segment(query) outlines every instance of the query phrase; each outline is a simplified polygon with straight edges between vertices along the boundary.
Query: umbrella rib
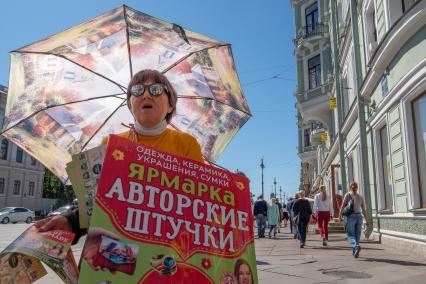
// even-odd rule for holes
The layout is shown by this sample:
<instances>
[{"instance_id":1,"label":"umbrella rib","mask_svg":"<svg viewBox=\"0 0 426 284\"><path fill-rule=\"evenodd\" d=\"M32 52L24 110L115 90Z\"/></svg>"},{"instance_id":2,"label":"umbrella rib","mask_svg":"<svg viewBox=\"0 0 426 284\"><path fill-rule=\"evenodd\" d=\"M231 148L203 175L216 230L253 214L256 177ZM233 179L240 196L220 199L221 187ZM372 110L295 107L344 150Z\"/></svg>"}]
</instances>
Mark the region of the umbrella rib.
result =
<instances>
[{"instance_id":1,"label":"umbrella rib","mask_svg":"<svg viewBox=\"0 0 426 284\"><path fill-rule=\"evenodd\" d=\"M230 46L230 44L219 44L217 45L211 46L200 50L194 51L181 58L181 59L174 63L169 66L162 71L160 72L164 74L174 67L194 54L200 52L211 49L216 48L218 48L224 46Z\"/></svg>"},{"instance_id":2,"label":"umbrella rib","mask_svg":"<svg viewBox=\"0 0 426 284\"><path fill-rule=\"evenodd\" d=\"M101 74L90 69L70 59L63 55L47 52L28 51L24 51L14 50L16 51L11 51L14 52L24 54L33 54L50 55L59 57L64 59L88 71L112 83L117 86L124 92L126 92L126 87L125 87L114 81Z\"/></svg>"},{"instance_id":3,"label":"umbrella rib","mask_svg":"<svg viewBox=\"0 0 426 284\"><path fill-rule=\"evenodd\" d=\"M93 138L107 122L120 108L124 106L127 101L122 101L124 102L120 104L105 120L100 126L86 142L82 147L81 151L85 150L85 148L88 144Z\"/></svg>"},{"instance_id":4,"label":"umbrella rib","mask_svg":"<svg viewBox=\"0 0 426 284\"><path fill-rule=\"evenodd\" d=\"M252 114L251 113L244 110L242 110L239 108L237 108L228 104L213 98L204 97L200 96L177 96L178 98L187 99L195 99L212 100L222 104L230 107L237 110L242 112L250 116L251 118Z\"/></svg>"},{"instance_id":5,"label":"umbrella rib","mask_svg":"<svg viewBox=\"0 0 426 284\"><path fill-rule=\"evenodd\" d=\"M102 96L94 98L90 98L82 100L64 103L65 104L60 104L48 106L34 112L30 115L20 120L16 123L0 133L0 135L1 135L6 132L20 124L26 120L34 116L43 111L47 110L51 108L63 106L72 104L77 103L88 101L105 98L109 97L113 97L121 99L124 101L127 101L124 99L117 96L121 95L123 94L115 94L113 95Z\"/></svg>"},{"instance_id":6,"label":"umbrella rib","mask_svg":"<svg viewBox=\"0 0 426 284\"><path fill-rule=\"evenodd\" d=\"M123 5L124 11L123 9L125 23L126 25L126 33L127 45L129 64L130 74L130 78L133 78L133 71L131 55L130 46L129 26L129 25L127 17L127 6L125 5Z\"/></svg>"}]
</instances>

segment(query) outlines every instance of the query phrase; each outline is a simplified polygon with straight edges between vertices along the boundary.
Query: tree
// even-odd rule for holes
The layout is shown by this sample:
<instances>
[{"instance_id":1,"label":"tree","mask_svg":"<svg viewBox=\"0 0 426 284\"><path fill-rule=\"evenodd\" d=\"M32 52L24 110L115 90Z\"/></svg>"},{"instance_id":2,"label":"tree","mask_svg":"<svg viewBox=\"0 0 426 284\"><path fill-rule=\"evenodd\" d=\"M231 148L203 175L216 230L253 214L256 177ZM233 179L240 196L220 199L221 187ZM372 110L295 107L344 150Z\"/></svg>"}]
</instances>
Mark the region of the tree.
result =
<instances>
[{"instance_id":1,"label":"tree","mask_svg":"<svg viewBox=\"0 0 426 284\"><path fill-rule=\"evenodd\" d=\"M59 178L58 178L50 171L46 168L44 177L43 188L43 193L42 197L47 198L58 199L57 205L59 206L63 204L71 203L75 197L73 189L71 185L64 185Z\"/></svg>"}]
</instances>

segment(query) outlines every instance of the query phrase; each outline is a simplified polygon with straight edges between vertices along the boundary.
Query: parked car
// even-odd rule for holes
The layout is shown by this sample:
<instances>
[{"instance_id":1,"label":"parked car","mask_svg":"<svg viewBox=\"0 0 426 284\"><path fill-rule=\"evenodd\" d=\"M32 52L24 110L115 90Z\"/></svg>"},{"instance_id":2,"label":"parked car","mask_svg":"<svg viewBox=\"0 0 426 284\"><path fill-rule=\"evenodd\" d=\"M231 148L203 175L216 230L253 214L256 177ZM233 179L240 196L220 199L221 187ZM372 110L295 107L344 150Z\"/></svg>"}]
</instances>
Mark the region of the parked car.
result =
<instances>
[{"instance_id":1,"label":"parked car","mask_svg":"<svg viewBox=\"0 0 426 284\"><path fill-rule=\"evenodd\" d=\"M14 223L21 222L31 223L35 218L35 215L33 211L29 209L21 207L6 207L0 210L0 222L4 224L6 224L10 222Z\"/></svg>"},{"instance_id":2,"label":"parked car","mask_svg":"<svg viewBox=\"0 0 426 284\"><path fill-rule=\"evenodd\" d=\"M71 205L67 205L60 207L54 211L51 212L47 214L47 218L48 217L59 215L65 213L71 212L77 206Z\"/></svg>"}]
</instances>

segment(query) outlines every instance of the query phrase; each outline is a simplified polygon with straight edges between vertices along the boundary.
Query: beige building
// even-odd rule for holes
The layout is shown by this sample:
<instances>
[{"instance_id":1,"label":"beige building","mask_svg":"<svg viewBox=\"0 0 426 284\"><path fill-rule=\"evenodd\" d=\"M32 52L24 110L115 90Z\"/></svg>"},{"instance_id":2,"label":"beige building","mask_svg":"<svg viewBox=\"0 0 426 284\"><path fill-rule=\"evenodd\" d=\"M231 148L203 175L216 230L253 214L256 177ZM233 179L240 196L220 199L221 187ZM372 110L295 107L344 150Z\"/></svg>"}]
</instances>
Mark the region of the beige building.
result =
<instances>
[{"instance_id":1,"label":"beige building","mask_svg":"<svg viewBox=\"0 0 426 284\"><path fill-rule=\"evenodd\" d=\"M47 209L43 207L42 196L43 182L45 169L43 165L16 145L2 136L0 138L0 208L11 206L20 206L28 208L35 211ZM0 120L2 126L3 122L7 97L7 88L0 85Z\"/></svg>"}]
</instances>

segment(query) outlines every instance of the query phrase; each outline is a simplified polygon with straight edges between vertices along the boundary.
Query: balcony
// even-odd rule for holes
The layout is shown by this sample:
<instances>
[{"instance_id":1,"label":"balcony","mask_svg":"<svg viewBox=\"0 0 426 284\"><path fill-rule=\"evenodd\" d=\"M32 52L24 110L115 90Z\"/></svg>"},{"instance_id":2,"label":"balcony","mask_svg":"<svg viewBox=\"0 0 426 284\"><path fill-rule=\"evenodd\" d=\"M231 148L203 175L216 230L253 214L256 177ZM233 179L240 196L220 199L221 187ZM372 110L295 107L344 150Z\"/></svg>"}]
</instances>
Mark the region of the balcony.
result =
<instances>
[{"instance_id":1,"label":"balcony","mask_svg":"<svg viewBox=\"0 0 426 284\"><path fill-rule=\"evenodd\" d=\"M322 143L327 141L328 137L328 133L326 129L322 128L318 129L315 129L311 132L310 137L310 142L313 146L317 146L322 144ZM327 139L324 138L327 137ZM325 135L327 136L324 136Z\"/></svg>"},{"instance_id":2,"label":"balcony","mask_svg":"<svg viewBox=\"0 0 426 284\"><path fill-rule=\"evenodd\" d=\"M316 152L316 146L310 145L311 146L298 147L299 153L302 153L314 151Z\"/></svg>"},{"instance_id":3,"label":"balcony","mask_svg":"<svg viewBox=\"0 0 426 284\"><path fill-rule=\"evenodd\" d=\"M305 162L310 164L314 164L317 157L317 147L315 146L309 145L311 146L298 147L298 151L299 153L298 155L302 162Z\"/></svg>"},{"instance_id":4,"label":"balcony","mask_svg":"<svg viewBox=\"0 0 426 284\"><path fill-rule=\"evenodd\" d=\"M328 93L324 92L319 88L307 94L296 94L297 100L296 107L300 114L302 119L302 122L306 123L310 121L319 121L324 124L328 127L331 126L331 113L329 103L329 98Z\"/></svg>"},{"instance_id":5,"label":"balcony","mask_svg":"<svg viewBox=\"0 0 426 284\"><path fill-rule=\"evenodd\" d=\"M296 50L297 50L303 47L311 49L313 48L315 42L325 37L328 37L328 26L322 23L321 23L314 25L310 25L304 26L300 28L296 36L293 40L294 45L295 43Z\"/></svg>"}]
</instances>

